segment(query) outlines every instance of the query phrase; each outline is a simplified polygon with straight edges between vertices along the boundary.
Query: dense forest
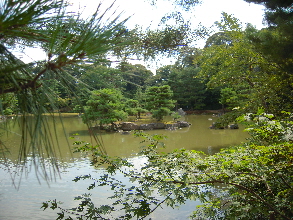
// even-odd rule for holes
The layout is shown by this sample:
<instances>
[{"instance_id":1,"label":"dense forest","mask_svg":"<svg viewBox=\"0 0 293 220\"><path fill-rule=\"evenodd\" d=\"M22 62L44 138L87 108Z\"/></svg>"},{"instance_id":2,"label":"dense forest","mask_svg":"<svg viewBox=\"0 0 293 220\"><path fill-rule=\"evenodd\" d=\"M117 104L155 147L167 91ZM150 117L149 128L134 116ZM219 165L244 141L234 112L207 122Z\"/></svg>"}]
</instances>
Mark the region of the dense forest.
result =
<instances>
[{"instance_id":1,"label":"dense forest","mask_svg":"<svg viewBox=\"0 0 293 220\"><path fill-rule=\"evenodd\" d=\"M193 31L187 22L176 18L176 12L168 16L178 22L171 25L167 23L158 30L128 29L126 23L129 18L121 19L119 14L111 14L111 5L106 10L100 6L92 16L85 19L80 14L69 13L66 9L70 4L60 0L5 0L0 3L0 101L1 121L11 115L21 118L22 138L19 160L23 163L28 155L33 155L33 160L46 170L46 164L40 164L39 153L44 152L47 157L53 158L54 147L48 139L45 114L64 112L74 112L82 114L83 119L90 127L92 122L98 120L101 125L124 119L131 114L137 117L146 112L151 112L158 121L180 108L186 111L214 109L222 109L226 112L218 121L224 124L235 121L245 123L251 136L246 144L225 149L214 155L203 155L203 153L181 149L167 154L160 154L157 148L162 137L152 136L139 132L135 134L144 139L147 145L141 154L148 158L148 164L138 170L124 158L109 158L102 150L108 146L79 144L78 151L91 153L95 166L107 164L107 175L95 178L89 175L76 177L75 181L91 178L94 182L89 188L107 185L113 190L113 204L96 207L87 195L78 197L81 202L78 207L66 210L55 201L43 202L43 208L58 209L58 219L71 219L73 215L80 219L107 219L107 215L119 209L123 213L117 219L145 218L163 203L173 207L190 199L198 199L204 204L192 213L194 219L292 219L293 213L292 166L293 150L292 146L293 136L292 106L293 102L293 31L292 2L279 0L244 0L247 2L266 5L265 20L267 27L259 30L249 24L243 27L240 20L224 12L221 21L215 21L216 31L209 32L204 28ZM130 64L133 56L148 60L154 60L161 56L178 57L173 65L162 66L153 73L142 64ZM13 53L27 47L38 47L47 53L46 59L26 64ZM205 35L207 40L203 49L191 46L194 35ZM129 188L110 175L120 172L132 182L137 183ZM199 1L171 1L184 10L190 10ZM114 65L109 61L108 56L119 58L119 65ZM6 147L0 141L1 157L5 158ZM27 120L28 115L33 115L37 120ZM153 196L154 191L164 199L159 199Z\"/></svg>"}]
</instances>

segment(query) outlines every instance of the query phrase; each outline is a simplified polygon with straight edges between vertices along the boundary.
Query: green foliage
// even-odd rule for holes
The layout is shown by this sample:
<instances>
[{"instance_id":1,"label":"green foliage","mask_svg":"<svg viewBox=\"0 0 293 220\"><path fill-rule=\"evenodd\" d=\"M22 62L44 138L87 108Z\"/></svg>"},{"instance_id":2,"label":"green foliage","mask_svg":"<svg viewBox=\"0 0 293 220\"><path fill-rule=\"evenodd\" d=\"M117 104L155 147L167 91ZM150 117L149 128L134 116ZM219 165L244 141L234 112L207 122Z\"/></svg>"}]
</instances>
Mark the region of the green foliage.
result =
<instances>
[{"instance_id":1,"label":"green foliage","mask_svg":"<svg viewBox=\"0 0 293 220\"><path fill-rule=\"evenodd\" d=\"M237 106L237 98L238 100L237 93L231 88L223 88L225 89L221 89L221 96L219 102L221 105L222 103L223 108L228 107L230 110Z\"/></svg>"},{"instance_id":2,"label":"green foliage","mask_svg":"<svg viewBox=\"0 0 293 220\"><path fill-rule=\"evenodd\" d=\"M82 72L82 74L79 78L80 81L87 86L87 88L91 90L95 90L107 88L112 89L117 89L124 90L122 89L125 85L122 80L123 80L121 71L120 70L103 65L97 65L93 64L91 65L86 65L80 66L80 70L76 70L79 72Z\"/></svg>"},{"instance_id":3,"label":"green foliage","mask_svg":"<svg viewBox=\"0 0 293 220\"><path fill-rule=\"evenodd\" d=\"M60 170L55 160L58 146L53 145L53 139L57 139L56 130L49 129L47 117L43 114L59 110L60 104L64 106L70 104L73 96L77 97L78 86L73 76L65 70L85 62L100 60L104 55L125 44L126 40L122 41L121 35L118 35L126 20L119 21L119 15L108 18L108 13L112 6L101 10L101 6L88 18L83 19L79 13L68 13L67 4L61 0L34 0L30 1L16 0L5 0L0 3L0 83L1 113L6 109L23 116L18 118L21 126L21 136L20 153L18 159L21 164L26 165L28 155L32 158L35 169L41 169L46 179ZM25 63L15 56L17 50L23 55L26 48L38 48L48 55L45 60L31 63ZM50 158L53 168L47 173L45 160L36 158L40 156ZM10 106L4 107L8 93L17 101L14 108L12 101ZM30 120L29 115L33 115L35 120Z\"/></svg>"},{"instance_id":4,"label":"green foliage","mask_svg":"<svg viewBox=\"0 0 293 220\"><path fill-rule=\"evenodd\" d=\"M34 0L30 1L16 0L5 0L0 2L0 93L1 103L0 107L1 113L19 113L24 116L33 115L37 118L36 122L32 122L23 117L22 129L21 133L22 137L20 161L26 161L26 155L43 155L39 152L47 152L49 157L56 157L52 153L58 151L50 144L54 135L44 135L49 130L46 126L46 119L41 117L46 113L63 110L83 112L82 106L86 105L84 99L79 100L79 95L86 93L79 91L87 86L94 89L109 88L120 88L124 86L119 70L102 67L98 64L109 64L106 59L109 55L126 58L134 54L148 58L153 58L158 54L167 52L174 53L180 46L185 45L191 40L187 37L191 27L182 25L176 26L167 26L159 30L143 30L138 27L132 30L126 28L125 23L128 19L121 18L120 14L112 11L114 3L107 8L99 4L94 13L87 16L82 15L80 11L74 12L68 9L68 4L61 0ZM15 56L17 51L24 55L26 48L36 48L48 55L44 60L30 63L25 63ZM143 78L143 85L146 76L151 73L141 66L135 66L139 71L137 79ZM17 103L10 102L10 106L3 106L7 104L5 96L12 93ZM40 142L45 142L43 150ZM127 94L135 94L134 90ZM89 66L90 62L96 65ZM129 75L137 73L132 71ZM57 163L54 168L58 170ZM82 79L86 81L84 85Z\"/></svg>"},{"instance_id":5,"label":"green foliage","mask_svg":"<svg viewBox=\"0 0 293 220\"><path fill-rule=\"evenodd\" d=\"M3 115L10 115L14 113L17 113L18 109L17 104L18 102L16 97L11 93L9 93L2 95L0 98L0 114Z\"/></svg>"},{"instance_id":6,"label":"green foliage","mask_svg":"<svg viewBox=\"0 0 293 220\"><path fill-rule=\"evenodd\" d=\"M182 117L181 116L178 112L176 112L174 114L174 111L171 115L174 121Z\"/></svg>"},{"instance_id":7,"label":"green foliage","mask_svg":"<svg viewBox=\"0 0 293 220\"><path fill-rule=\"evenodd\" d=\"M276 120L274 115L264 113L263 110L259 110L257 114L247 114L238 118L238 121L247 123L248 127L246 129L251 135L250 142L260 145L269 145L278 144L286 142L293 142L293 122L292 118L293 118L291 113L284 113L281 120Z\"/></svg>"},{"instance_id":8,"label":"green foliage","mask_svg":"<svg viewBox=\"0 0 293 220\"><path fill-rule=\"evenodd\" d=\"M146 109L147 109L152 112L152 117L158 120L159 121L163 119L163 117L169 115L171 112L171 108L175 107L174 106L174 102L175 101L171 100L173 94L169 86L165 85L166 86L161 86L159 87L155 86L147 88L146 93Z\"/></svg>"},{"instance_id":9,"label":"green foliage","mask_svg":"<svg viewBox=\"0 0 293 220\"><path fill-rule=\"evenodd\" d=\"M217 35L224 38L219 45L219 39L214 38L215 42L209 41L209 46L204 49L201 56L194 60L199 64L201 70L199 75L206 80L208 80L208 86L212 88L230 88L237 92L239 107L247 112L256 112L258 108L263 108L268 112L276 114L282 110L288 111L292 108L290 104L292 98L291 94L292 88L289 84L292 84L291 77L286 77L287 72L276 59L266 55L257 45L252 43L250 36L254 34L252 26L248 26L245 32L241 30L237 21L226 14L223 14L223 20L218 25L222 34ZM269 28L263 31L272 33ZM269 45L275 45L270 43ZM273 46L268 47L273 48ZM278 49L273 49L275 51Z\"/></svg>"},{"instance_id":10,"label":"green foliage","mask_svg":"<svg viewBox=\"0 0 293 220\"><path fill-rule=\"evenodd\" d=\"M100 154L94 147L87 145L79 147L79 151L89 151L94 156L93 161L94 165L108 164L107 173L95 179L92 175L77 176L74 181L80 181L84 179L92 179L93 183L89 186L88 190L92 190L96 187L107 186L113 191L110 204L95 207L86 196L79 196L81 202L78 207L64 211L71 216L77 214L82 219L106 218L105 214L112 215L114 219L127 219L136 218L141 219L145 218L163 204L173 208L190 200L198 200L202 202L191 215L196 219L233 219L237 218L244 219L291 219L293 214L292 167L293 152L292 137L292 126L291 115L286 113L288 117L288 125L283 132L291 132L291 139L280 138L278 142L271 142L271 131L270 123L262 124L263 135L257 138L266 145L253 143L257 139L252 139L252 143L223 149L214 155L205 155L201 152L180 149L169 153L159 153L161 142L164 137L156 135L152 136L139 132L135 135L142 138L145 145L142 149L140 156L148 160L138 167L122 158L111 158ZM121 172L134 184L129 185L117 180L112 174ZM260 118L254 123L256 130L252 132L252 137L260 136L258 132ZM48 201L43 204L43 208L51 207L56 208L56 201ZM268 119L272 120L272 116L263 114ZM119 217L114 216L117 210ZM101 209L106 211L102 214Z\"/></svg>"},{"instance_id":11,"label":"green foliage","mask_svg":"<svg viewBox=\"0 0 293 220\"><path fill-rule=\"evenodd\" d=\"M140 102L139 104L139 101L134 99L128 99L127 101L126 99L125 106L125 111L128 115L137 116L135 117L140 118L141 113L145 113L148 111L140 106L142 106Z\"/></svg>"},{"instance_id":12,"label":"green foliage","mask_svg":"<svg viewBox=\"0 0 293 220\"><path fill-rule=\"evenodd\" d=\"M117 90L113 89L103 89L99 90L96 90L92 92L92 94L87 102L87 106L85 110L85 114L82 117L84 122L95 121L99 120L100 127L101 127L106 124L110 124L119 120L125 119L124 118L128 115L122 110L124 106L125 105L121 102L122 98L122 97L121 93Z\"/></svg>"},{"instance_id":13,"label":"green foliage","mask_svg":"<svg viewBox=\"0 0 293 220\"><path fill-rule=\"evenodd\" d=\"M129 63L125 62L121 62L118 67L119 70L122 71L122 81L126 84L123 86L123 90L126 97L134 99L138 88L145 88L146 84L146 81L153 76L153 74L149 69L148 71L144 65L138 64L133 65Z\"/></svg>"},{"instance_id":14,"label":"green foliage","mask_svg":"<svg viewBox=\"0 0 293 220\"><path fill-rule=\"evenodd\" d=\"M216 192L210 191L207 196L210 201L195 212L195 216L199 216L214 219L231 219L235 217L247 219L253 219L257 218L264 219L272 218L279 219L290 219L292 214L292 191L290 182L292 182L290 175L292 168L288 163L292 158L292 144L283 144L285 145L267 146L269 147L252 145L227 149L216 155L209 158L207 163L200 165L206 168L211 165L212 176L210 172L206 173L210 178L211 183L214 181L224 185L218 187Z\"/></svg>"}]
</instances>

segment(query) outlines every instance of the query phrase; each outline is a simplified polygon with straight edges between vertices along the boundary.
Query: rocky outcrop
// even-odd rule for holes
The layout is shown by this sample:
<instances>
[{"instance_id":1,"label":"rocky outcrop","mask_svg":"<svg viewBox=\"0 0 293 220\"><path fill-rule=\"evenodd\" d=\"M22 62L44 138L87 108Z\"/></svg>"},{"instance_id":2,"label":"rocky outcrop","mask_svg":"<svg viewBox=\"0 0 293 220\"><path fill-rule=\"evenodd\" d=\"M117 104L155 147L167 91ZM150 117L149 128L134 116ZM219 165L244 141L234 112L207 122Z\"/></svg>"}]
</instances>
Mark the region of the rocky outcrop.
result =
<instances>
[{"instance_id":1,"label":"rocky outcrop","mask_svg":"<svg viewBox=\"0 0 293 220\"><path fill-rule=\"evenodd\" d=\"M154 128L152 129L165 129L166 125L163 123L153 123L149 124Z\"/></svg>"},{"instance_id":2,"label":"rocky outcrop","mask_svg":"<svg viewBox=\"0 0 293 220\"><path fill-rule=\"evenodd\" d=\"M181 128L185 127L189 127L191 124L185 121L178 121L174 124L178 126L177 127Z\"/></svg>"},{"instance_id":3,"label":"rocky outcrop","mask_svg":"<svg viewBox=\"0 0 293 220\"><path fill-rule=\"evenodd\" d=\"M174 130L178 129L178 125L176 124L166 124L166 125L165 129L170 130Z\"/></svg>"},{"instance_id":4,"label":"rocky outcrop","mask_svg":"<svg viewBox=\"0 0 293 220\"><path fill-rule=\"evenodd\" d=\"M217 122L213 122L212 125L211 124L209 128L212 129L224 129L224 127L221 123Z\"/></svg>"},{"instance_id":5,"label":"rocky outcrop","mask_svg":"<svg viewBox=\"0 0 293 220\"><path fill-rule=\"evenodd\" d=\"M191 124L187 122L183 121L178 121L174 123L167 123L169 124L161 123L162 122L155 123L143 124L139 125L135 123L131 122L123 122L119 124L119 129L124 130L122 131L140 130L147 130L164 129L173 130L177 128L180 128L189 127Z\"/></svg>"},{"instance_id":6,"label":"rocky outcrop","mask_svg":"<svg viewBox=\"0 0 293 220\"><path fill-rule=\"evenodd\" d=\"M232 129L239 129L239 128L238 124L231 124L225 127L220 123L218 122L213 122L212 125L211 124L209 128L212 129L223 129L227 128Z\"/></svg>"},{"instance_id":7,"label":"rocky outcrop","mask_svg":"<svg viewBox=\"0 0 293 220\"><path fill-rule=\"evenodd\" d=\"M142 124L140 125L138 130L153 130L154 129L153 124L153 123L149 124Z\"/></svg>"},{"instance_id":8,"label":"rocky outcrop","mask_svg":"<svg viewBox=\"0 0 293 220\"><path fill-rule=\"evenodd\" d=\"M134 123L130 122L123 122L119 124L120 129L124 131L139 130L139 128L140 126Z\"/></svg>"},{"instance_id":9,"label":"rocky outcrop","mask_svg":"<svg viewBox=\"0 0 293 220\"><path fill-rule=\"evenodd\" d=\"M228 127L231 129L239 129L239 128L238 124L230 124Z\"/></svg>"}]
</instances>

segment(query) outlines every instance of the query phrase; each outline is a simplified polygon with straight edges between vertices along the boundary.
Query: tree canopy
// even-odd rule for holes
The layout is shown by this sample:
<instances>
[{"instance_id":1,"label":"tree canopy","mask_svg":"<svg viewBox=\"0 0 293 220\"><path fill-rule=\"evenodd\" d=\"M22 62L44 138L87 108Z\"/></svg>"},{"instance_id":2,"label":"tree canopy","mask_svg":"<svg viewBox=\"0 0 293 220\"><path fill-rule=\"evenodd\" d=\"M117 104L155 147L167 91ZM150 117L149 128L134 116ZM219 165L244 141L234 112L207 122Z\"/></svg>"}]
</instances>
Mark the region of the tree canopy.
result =
<instances>
[{"instance_id":1,"label":"tree canopy","mask_svg":"<svg viewBox=\"0 0 293 220\"><path fill-rule=\"evenodd\" d=\"M218 24L220 29L226 35L217 35L225 37L223 43L219 44L217 38L213 45L213 38L208 40L209 46L204 49L200 58L194 59L200 66L200 76L207 78L209 87L231 87L239 94L239 98L242 99L242 103L239 107L244 109L244 112L256 112L258 108L263 108L268 112L276 114L282 110L289 111L292 109L291 102L291 77L284 77L290 75L281 65L277 60L270 56L265 55L261 49L251 40L251 35L257 32L253 27L247 26L245 31L240 30L237 20L233 20L228 14L223 14L224 20ZM227 35L229 38L228 44L226 40Z\"/></svg>"},{"instance_id":2,"label":"tree canopy","mask_svg":"<svg viewBox=\"0 0 293 220\"><path fill-rule=\"evenodd\" d=\"M103 89L99 90L95 90L93 91L91 96L87 102L87 107L85 110L85 114L83 115L83 119L85 122L92 121L99 121L100 127L101 127L106 124L110 124L112 123L123 119L126 118L127 114L122 110L124 106L122 102L122 97L121 93L117 90L111 89Z\"/></svg>"}]
</instances>

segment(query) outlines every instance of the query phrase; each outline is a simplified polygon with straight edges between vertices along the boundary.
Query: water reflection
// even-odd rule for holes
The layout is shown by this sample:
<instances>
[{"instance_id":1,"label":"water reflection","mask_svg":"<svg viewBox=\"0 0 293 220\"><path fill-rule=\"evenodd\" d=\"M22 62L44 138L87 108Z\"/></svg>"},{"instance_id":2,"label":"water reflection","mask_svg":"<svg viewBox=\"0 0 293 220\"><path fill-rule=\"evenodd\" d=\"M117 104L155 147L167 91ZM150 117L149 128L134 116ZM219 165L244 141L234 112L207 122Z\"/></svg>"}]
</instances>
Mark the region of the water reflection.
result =
<instances>
[{"instance_id":1,"label":"water reflection","mask_svg":"<svg viewBox=\"0 0 293 220\"><path fill-rule=\"evenodd\" d=\"M91 182L89 180L77 182L72 181L76 176L88 174L97 175L103 173L103 169L97 169L91 166L89 158L86 155L77 153L72 154L73 146L68 147L67 142L69 137L76 133L80 134L73 140L80 140L88 142L92 142L86 127L78 117L72 118L63 118L63 124L66 129L65 135L63 132L63 125L57 124L56 131L60 134L59 143L61 147L58 156L58 160L61 166L60 178L58 177L48 185L43 179L38 179L36 173L32 172L27 172L27 176L23 176L20 183L20 173L15 173L14 170L18 155L19 137L17 128L6 137L5 143L9 148L8 161L0 160L0 219L42 219L47 220L56 219L56 212L50 210L43 212L40 208L43 201L54 199L65 202L64 208L70 208L78 204L78 201L73 201L73 197L86 193L86 189ZM149 134L157 134L166 135L167 139L163 141L166 145L165 152L169 152L176 148L183 148L202 151L208 154L213 154L223 147L238 144L248 136L241 129L237 130L213 130L209 129L210 122L210 116L187 116L183 119L193 124L192 127L175 130L158 130L148 131ZM118 133L100 135L109 155L114 156L131 157L131 161L139 166L143 159L135 156L139 150L141 140L131 135L122 135ZM180 211L169 208L157 209L150 217L153 219L187 219L191 212L198 203L196 202L190 202L180 207ZM94 200L98 204L105 204L107 197L111 195L109 190L105 188L97 188L92 191ZM15 184L20 184L18 191L10 180L15 176ZM118 179L123 180L123 174L117 176ZM9 166L3 164L8 162Z\"/></svg>"}]
</instances>

